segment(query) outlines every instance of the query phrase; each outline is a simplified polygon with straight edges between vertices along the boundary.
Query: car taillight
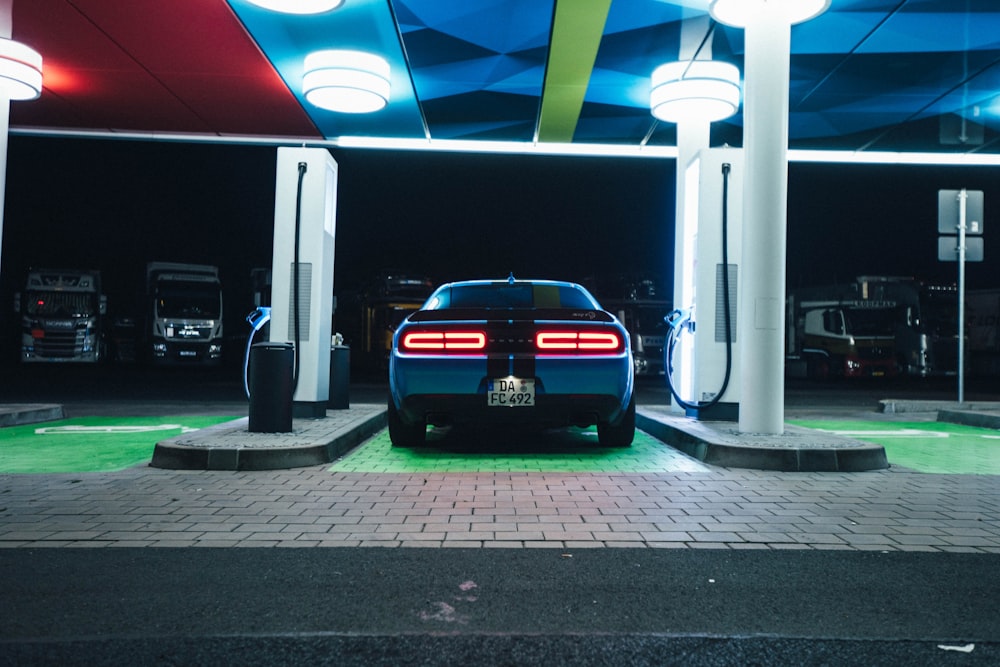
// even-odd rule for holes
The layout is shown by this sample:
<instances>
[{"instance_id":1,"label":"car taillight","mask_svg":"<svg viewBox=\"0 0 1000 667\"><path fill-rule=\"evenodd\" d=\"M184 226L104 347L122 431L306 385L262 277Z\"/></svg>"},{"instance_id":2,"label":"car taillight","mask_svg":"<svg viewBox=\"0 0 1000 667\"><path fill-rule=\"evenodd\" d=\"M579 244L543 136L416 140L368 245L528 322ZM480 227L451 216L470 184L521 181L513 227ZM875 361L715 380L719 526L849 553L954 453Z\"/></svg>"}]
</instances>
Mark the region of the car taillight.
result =
<instances>
[{"instance_id":1,"label":"car taillight","mask_svg":"<svg viewBox=\"0 0 1000 667\"><path fill-rule=\"evenodd\" d=\"M614 353L623 349L623 342L621 337L616 331L588 331L557 330L553 331L540 331L536 334L535 343L536 349L542 353Z\"/></svg>"},{"instance_id":2,"label":"car taillight","mask_svg":"<svg viewBox=\"0 0 1000 667\"><path fill-rule=\"evenodd\" d=\"M486 336L484 332L476 331L417 331L404 333L400 342L400 349L409 352L425 353L432 352L473 352L485 350L486 344Z\"/></svg>"}]
</instances>

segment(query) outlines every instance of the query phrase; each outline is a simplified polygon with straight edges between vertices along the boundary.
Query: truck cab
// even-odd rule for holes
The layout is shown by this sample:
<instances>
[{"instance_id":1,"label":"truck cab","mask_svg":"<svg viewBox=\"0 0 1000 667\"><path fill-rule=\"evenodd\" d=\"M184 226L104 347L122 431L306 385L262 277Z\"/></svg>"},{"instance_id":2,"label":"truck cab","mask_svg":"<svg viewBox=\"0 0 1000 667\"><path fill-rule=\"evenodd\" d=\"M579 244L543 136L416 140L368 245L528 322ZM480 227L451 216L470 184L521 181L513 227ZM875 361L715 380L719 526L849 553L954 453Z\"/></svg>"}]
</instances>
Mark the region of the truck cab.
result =
<instances>
[{"instance_id":1,"label":"truck cab","mask_svg":"<svg viewBox=\"0 0 1000 667\"><path fill-rule=\"evenodd\" d=\"M107 300L101 289L101 273L95 270L61 269L33 269L28 271L24 292L15 294L15 307L21 316L22 327L20 360L26 363L97 363L105 357L104 318L107 312Z\"/></svg>"},{"instance_id":2,"label":"truck cab","mask_svg":"<svg viewBox=\"0 0 1000 667\"><path fill-rule=\"evenodd\" d=\"M189 364L214 366L221 364L223 347L223 302L222 289L217 266L161 262L152 262L147 267L147 299L149 311L149 353L154 364L169 365Z\"/></svg>"},{"instance_id":3,"label":"truck cab","mask_svg":"<svg viewBox=\"0 0 1000 667\"><path fill-rule=\"evenodd\" d=\"M832 376L853 377L892 377L898 373L895 344L893 307L880 307L878 303L858 302L819 306L804 311L800 323L801 356L805 361L809 376L820 378Z\"/></svg>"}]
</instances>

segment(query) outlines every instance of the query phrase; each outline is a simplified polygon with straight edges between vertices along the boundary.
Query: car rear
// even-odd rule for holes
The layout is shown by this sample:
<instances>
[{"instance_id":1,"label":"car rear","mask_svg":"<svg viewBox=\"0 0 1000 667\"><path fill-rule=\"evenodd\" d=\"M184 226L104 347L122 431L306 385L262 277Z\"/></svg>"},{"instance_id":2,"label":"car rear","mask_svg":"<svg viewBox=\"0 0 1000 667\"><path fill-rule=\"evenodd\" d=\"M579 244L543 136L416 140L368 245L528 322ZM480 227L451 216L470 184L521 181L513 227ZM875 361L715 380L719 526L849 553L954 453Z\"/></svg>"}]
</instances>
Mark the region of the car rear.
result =
<instances>
[{"instance_id":1,"label":"car rear","mask_svg":"<svg viewBox=\"0 0 1000 667\"><path fill-rule=\"evenodd\" d=\"M553 281L470 281L441 286L420 311L410 316L395 333L390 364L390 433L395 444L419 444L425 424L501 423L550 427L598 425L601 432L634 425L633 370L629 338L623 326L578 285ZM617 441L632 439L630 434L617 436Z\"/></svg>"}]
</instances>

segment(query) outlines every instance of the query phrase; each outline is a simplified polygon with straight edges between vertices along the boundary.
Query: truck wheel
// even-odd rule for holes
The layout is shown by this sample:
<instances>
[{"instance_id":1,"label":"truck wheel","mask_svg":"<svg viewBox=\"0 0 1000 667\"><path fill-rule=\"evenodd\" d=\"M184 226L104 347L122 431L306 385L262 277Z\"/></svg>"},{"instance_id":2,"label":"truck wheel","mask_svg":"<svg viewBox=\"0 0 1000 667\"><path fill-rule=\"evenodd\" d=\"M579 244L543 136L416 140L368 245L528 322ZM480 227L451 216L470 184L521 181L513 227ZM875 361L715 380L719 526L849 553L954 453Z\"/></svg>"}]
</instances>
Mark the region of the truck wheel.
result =
<instances>
[{"instance_id":1,"label":"truck wheel","mask_svg":"<svg viewBox=\"0 0 1000 667\"><path fill-rule=\"evenodd\" d=\"M608 447L629 447L633 443L635 428L635 397L634 392L626 410L616 422L602 422L597 425L598 439L601 446Z\"/></svg>"},{"instance_id":2,"label":"truck wheel","mask_svg":"<svg viewBox=\"0 0 1000 667\"><path fill-rule=\"evenodd\" d=\"M391 395L388 397L387 414L387 421L391 444L396 447L415 447L425 445L426 425L422 422L411 424L405 423L399 414Z\"/></svg>"}]
</instances>

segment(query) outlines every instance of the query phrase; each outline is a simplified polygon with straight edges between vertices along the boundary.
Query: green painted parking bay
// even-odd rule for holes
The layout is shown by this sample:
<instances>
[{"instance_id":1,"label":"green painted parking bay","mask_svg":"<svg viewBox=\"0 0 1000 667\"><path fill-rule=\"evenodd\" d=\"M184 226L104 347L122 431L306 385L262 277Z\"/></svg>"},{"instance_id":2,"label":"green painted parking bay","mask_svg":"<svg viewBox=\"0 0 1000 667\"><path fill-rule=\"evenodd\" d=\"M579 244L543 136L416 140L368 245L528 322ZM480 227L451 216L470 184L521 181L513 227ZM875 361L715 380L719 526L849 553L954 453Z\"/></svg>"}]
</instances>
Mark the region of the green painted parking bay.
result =
<instances>
[{"instance_id":1,"label":"green painted parking bay","mask_svg":"<svg viewBox=\"0 0 1000 667\"><path fill-rule=\"evenodd\" d=\"M808 428L817 429L877 444L882 445L891 466L899 466L926 473L1000 475L1000 431L946 422L880 422L817 420L797 421L791 423Z\"/></svg>"},{"instance_id":2,"label":"green painted parking bay","mask_svg":"<svg viewBox=\"0 0 1000 667\"><path fill-rule=\"evenodd\" d=\"M164 439L233 419L233 416L158 416L154 417L83 417L44 423L0 428L0 473L62 473L109 472L149 463L155 444Z\"/></svg>"},{"instance_id":3,"label":"green painted parking bay","mask_svg":"<svg viewBox=\"0 0 1000 667\"><path fill-rule=\"evenodd\" d=\"M426 447L404 448L392 446L387 430L383 430L333 464L329 470L337 472L393 473L459 473L472 472L493 473L516 472L583 473L630 473L709 472L712 468L666 445L642 431L636 431L632 447L618 448L600 447L595 428L586 429L573 428L536 433L530 431L509 433L453 432L449 429L429 429Z\"/></svg>"}]
</instances>

